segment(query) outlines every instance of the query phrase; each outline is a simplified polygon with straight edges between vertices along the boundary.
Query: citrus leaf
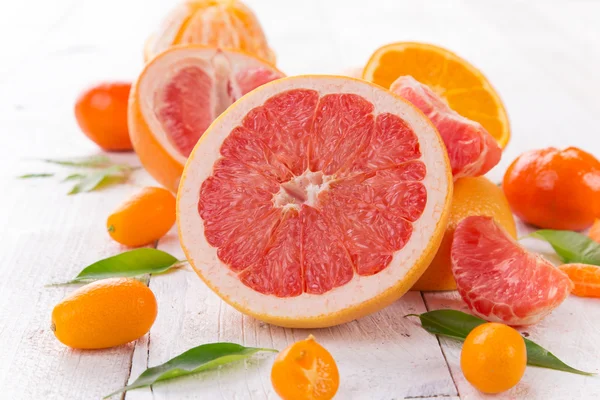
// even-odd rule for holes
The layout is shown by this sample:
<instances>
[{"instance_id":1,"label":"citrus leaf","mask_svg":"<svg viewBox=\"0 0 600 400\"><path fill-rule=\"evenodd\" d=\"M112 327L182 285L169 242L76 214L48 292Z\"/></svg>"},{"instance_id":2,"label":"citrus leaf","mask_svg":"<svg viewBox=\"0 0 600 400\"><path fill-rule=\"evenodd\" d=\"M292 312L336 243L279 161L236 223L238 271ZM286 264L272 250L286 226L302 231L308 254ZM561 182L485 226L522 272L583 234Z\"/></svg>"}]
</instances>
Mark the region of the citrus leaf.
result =
<instances>
[{"instance_id":1,"label":"citrus leaf","mask_svg":"<svg viewBox=\"0 0 600 400\"><path fill-rule=\"evenodd\" d=\"M75 173L67 176L61 181L64 182L65 182L73 180L79 180L85 178L86 176L85 174Z\"/></svg>"},{"instance_id":2,"label":"citrus leaf","mask_svg":"<svg viewBox=\"0 0 600 400\"><path fill-rule=\"evenodd\" d=\"M40 178L51 177L55 175L52 173L29 173L31 174L26 174L18 176L17 179L21 179Z\"/></svg>"},{"instance_id":3,"label":"citrus leaf","mask_svg":"<svg viewBox=\"0 0 600 400\"><path fill-rule=\"evenodd\" d=\"M73 187L68 194L70 195L85 192L89 192L117 183L121 183L128 178L132 170L131 166L123 165L115 165L99 170L88 175L83 178L76 184Z\"/></svg>"},{"instance_id":4,"label":"citrus leaf","mask_svg":"<svg viewBox=\"0 0 600 400\"><path fill-rule=\"evenodd\" d=\"M74 278L68 282L52 285L72 284L115 277L136 277L148 274L157 274L165 272L171 269L180 267L185 261L180 261L170 254L160 250L151 248L139 248L100 260L86 267Z\"/></svg>"},{"instance_id":5,"label":"citrus leaf","mask_svg":"<svg viewBox=\"0 0 600 400\"><path fill-rule=\"evenodd\" d=\"M106 156L100 155L98 156L83 157L64 159L43 159L44 162L68 167L93 168L105 168L112 165L111 159Z\"/></svg>"},{"instance_id":6,"label":"citrus leaf","mask_svg":"<svg viewBox=\"0 0 600 400\"><path fill-rule=\"evenodd\" d=\"M571 231L553 230L539 230L533 233L529 236L547 241L552 246L555 251L565 263L580 263L600 266L600 244L593 240L587 236L580 233Z\"/></svg>"},{"instance_id":7,"label":"citrus leaf","mask_svg":"<svg viewBox=\"0 0 600 400\"><path fill-rule=\"evenodd\" d=\"M420 314L412 314L406 315L419 317L423 328L430 333L449 337L463 341L471 331L471 330L487 321L463 312L455 310L435 310ZM527 365L534 366L568 372L583 375L595 375L595 374L582 371L571 367L563 362L550 352L529 339L524 338L527 350Z\"/></svg>"},{"instance_id":8,"label":"citrus leaf","mask_svg":"<svg viewBox=\"0 0 600 400\"><path fill-rule=\"evenodd\" d=\"M238 344L222 342L206 344L195 347L175 357L163 364L145 370L133 383L122 388L104 397L107 398L125 391L142 387L149 386L157 382L184 376L215 368L228 363L248 358L258 352L264 351L269 352L278 352L274 349L245 347Z\"/></svg>"}]
</instances>

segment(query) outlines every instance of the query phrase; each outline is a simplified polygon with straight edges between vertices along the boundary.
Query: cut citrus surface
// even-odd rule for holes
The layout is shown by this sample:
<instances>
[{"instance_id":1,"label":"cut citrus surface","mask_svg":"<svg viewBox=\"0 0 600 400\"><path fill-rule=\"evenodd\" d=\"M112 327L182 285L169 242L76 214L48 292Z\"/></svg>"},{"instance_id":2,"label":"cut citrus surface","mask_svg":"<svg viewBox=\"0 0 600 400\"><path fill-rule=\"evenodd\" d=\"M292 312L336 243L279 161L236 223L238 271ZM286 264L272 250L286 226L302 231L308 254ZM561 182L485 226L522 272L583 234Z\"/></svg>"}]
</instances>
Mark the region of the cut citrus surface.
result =
<instances>
[{"instance_id":1,"label":"cut citrus surface","mask_svg":"<svg viewBox=\"0 0 600 400\"><path fill-rule=\"evenodd\" d=\"M259 21L251 9L238 0L185 0L169 13L157 31L147 39L144 49L144 57L146 62L158 54L173 46L183 44L197 44L220 48L239 50L265 60L270 63L275 64L275 56L268 46L266 38Z\"/></svg>"},{"instance_id":2,"label":"cut citrus surface","mask_svg":"<svg viewBox=\"0 0 600 400\"><path fill-rule=\"evenodd\" d=\"M517 232L514 218L507 200L501 188L496 185L485 177L474 177L470 178L461 178L454 183L452 206L446 231L441 244L435 257L425 272L411 290L434 291L456 290L456 283L452 274L450 253L455 229L459 222L469 216L480 215L493 217L496 222L508 232L511 237L516 238Z\"/></svg>"},{"instance_id":3,"label":"cut citrus surface","mask_svg":"<svg viewBox=\"0 0 600 400\"><path fill-rule=\"evenodd\" d=\"M422 111L432 122L436 127L446 145L454 178L484 175L500 161L502 151L492 136L478 123L460 115L449 107L440 96L436 94L426 85L420 83L410 76L402 76L392 83L389 90L406 99Z\"/></svg>"},{"instance_id":4,"label":"cut citrus surface","mask_svg":"<svg viewBox=\"0 0 600 400\"><path fill-rule=\"evenodd\" d=\"M519 245L506 231L496 224L491 217L471 216L460 222L455 230L451 253L452 269L460 295L474 314L491 322L501 322L510 325L529 325L538 322L558 306L569 294L572 288L572 284L567 275L539 255L530 253Z\"/></svg>"},{"instance_id":5,"label":"cut citrus surface","mask_svg":"<svg viewBox=\"0 0 600 400\"><path fill-rule=\"evenodd\" d=\"M450 170L443 143L430 121L411 104L376 86L360 80L330 76L301 76L277 80L249 93L234 104L211 125L188 158L178 193L178 223L181 242L188 259L203 280L226 301L243 312L274 324L291 327L323 327L349 321L384 307L403 295L422 273L437 250L446 226L452 190Z\"/></svg>"},{"instance_id":6,"label":"cut citrus surface","mask_svg":"<svg viewBox=\"0 0 600 400\"><path fill-rule=\"evenodd\" d=\"M195 144L215 118L237 99L260 85L283 76L280 71L251 56L241 53L198 46L183 46L168 50L148 63L134 85L130 97L128 114L130 135L135 150L144 166L155 179L170 190L176 191L185 162Z\"/></svg>"},{"instance_id":7,"label":"cut citrus surface","mask_svg":"<svg viewBox=\"0 0 600 400\"><path fill-rule=\"evenodd\" d=\"M508 117L500 97L484 75L470 63L446 49L434 45L414 42L399 42L386 45L376 50L363 70L363 79L387 88L399 77L409 75L413 77L418 81L429 86L446 101L448 105L462 116L478 122L493 136L502 148L506 146L510 138L510 129Z\"/></svg>"},{"instance_id":8,"label":"cut citrus surface","mask_svg":"<svg viewBox=\"0 0 600 400\"><path fill-rule=\"evenodd\" d=\"M600 219L596 218L589 232L589 237L595 241L600 243Z\"/></svg>"},{"instance_id":9,"label":"cut citrus surface","mask_svg":"<svg viewBox=\"0 0 600 400\"><path fill-rule=\"evenodd\" d=\"M572 294L583 297L600 297L600 266L580 264L574 263L576 264L566 264L558 267L569 276L574 285Z\"/></svg>"}]
</instances>

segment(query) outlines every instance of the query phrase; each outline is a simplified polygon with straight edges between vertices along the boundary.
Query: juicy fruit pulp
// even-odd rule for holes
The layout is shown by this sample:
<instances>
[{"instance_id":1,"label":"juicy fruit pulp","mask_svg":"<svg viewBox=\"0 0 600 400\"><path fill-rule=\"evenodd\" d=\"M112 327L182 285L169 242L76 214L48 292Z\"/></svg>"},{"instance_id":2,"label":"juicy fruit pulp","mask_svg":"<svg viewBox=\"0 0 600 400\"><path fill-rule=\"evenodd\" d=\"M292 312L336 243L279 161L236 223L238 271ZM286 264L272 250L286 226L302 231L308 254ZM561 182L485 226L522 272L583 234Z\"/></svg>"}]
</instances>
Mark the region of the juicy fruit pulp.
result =
<instances>
[{"instance_id":1,"label":"juicy fruit pulp","mask_svg":"<svg viewBox=\"0 0 600 400\"><path fill-rule=\"evenodd\" d=\"M558 267L569 276L574 285L572 292L573 295L584 297L595 297L600 298L600 266L581 264L566 264Z\"/></svg>"},{"instance_id":2,"label":"juicy fruit pulp","mask_svg":"<svg viewBox=\"0 0 600 400\"><path fill-rule=\"evenodd\" d=\"M224 142L221 148L222 158L214 165L213 175L202 184L198 208L206 229L205 233L209 244L218 248L218 256L248 286L264 294L273 294L280 297L297 296L302 293L321 294L347 283L355 273L362 276L375 274L385 269L392 259L393 253L403 248L412 235L412 223L422 215L427 199L427 193L422 181L426 174L417 138L410 127L400 117L390 114L373 115L374 106L361 96L350 94L332 94L321 96L314 90L293 90L271 97L262 106L254 108Z\"/></svg>"},{"instance_id":3,"label":"juicy fruit pulp","mask_svg":"<svg viewBox=\"0 0 600 400\"><path fill-rule=\"evenodd\" d=\"M484 175L500 161L502 151L492 136L478 123L460 115L449 107L447 103L427 86L418 82L412 76L402 76L391 84L390 91L399 95L409 101L422 111L432 122L438 130L447 148L454 178Z\"/></svg>"},{"instance_id":4,"label":"juicy fruit pulp","mask_svg":"<svg viewBox=\"0 0 600 400\"><path fill-rule=\"evenodd\" d=\"M171 78L158 88L155 94L155 115L160 122L171 143L181 155L187 157L198 140L212 121L230 105L243 95L263 84L283 76L273 69L260 67L236 69L230 56L218 50L210 59L196 62L191 65L185 65L173 72Z\"/></svg>"},{"instance_id":5,"label":"juicy fruit pulp","mask_svg":"<svg viewBox=\"0 0 600 400\"><path fill-rule=\"evenodd\" d=\"M572 284L567 275L538 255L529 253L521 247L501 228L490 217L472 216L461 221L455 230L451 253L452 269L460 295L474 314L489 321L505 323L511 325L529 325L539 321L564 301L571 291Z\"/></svg>"},{"instance_id":6,"label":"juicy fruit pulp","mask_svg":"<svg viewBox=\"0 0 600 400\"><path fill-rule=\"evenodd\" d=\"M273 52L268 47L265 35L257 18L251 9L238 0L185 0L172 11L165 19L159 30L147 40L144 55L146 61L163 51L172 46L184 44L197 44L220 48L239 50L273 63L275 59Z\"/></svg>"}]
</instances>

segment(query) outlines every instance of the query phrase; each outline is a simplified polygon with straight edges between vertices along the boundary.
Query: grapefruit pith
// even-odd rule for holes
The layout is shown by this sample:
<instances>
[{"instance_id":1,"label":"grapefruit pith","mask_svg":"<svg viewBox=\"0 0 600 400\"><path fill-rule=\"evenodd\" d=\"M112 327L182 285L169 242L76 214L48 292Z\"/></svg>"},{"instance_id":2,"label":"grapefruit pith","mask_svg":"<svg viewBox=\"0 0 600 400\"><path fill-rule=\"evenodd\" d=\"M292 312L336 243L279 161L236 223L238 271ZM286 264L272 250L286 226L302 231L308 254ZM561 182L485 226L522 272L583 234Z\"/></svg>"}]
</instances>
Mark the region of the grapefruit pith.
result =
<instances>
[{"instance_id":1,"label":"grapefruit pith","mask_svg":"<svg viewBox=\"0 0 600 400\"><path fill-rule=\"evenodd\" d=\"M490 217L482 216L471 216L462 220L455 229L451 252L452 270L460 295L474 314L491 322L499 322L516 326L533 324L538 322L564 301L572 289L572 283L566 274L539 255L530 253L519 245L515 240Z\"/></svg>"},{"instance_id":2,"label":"grapefruit pith","mask_svg":"<svg viewBox=\"0 0 600 400\"><path fill-rule=\"evenodd\" d=\"M265 83L284 76L280 71L258 59L243 53L194 45L172 48L159 55L147 64L131 89L128 113L128 125L133 146L143 165L156 180L172 191L176 191L184 164L193 147L213 120L231 104L246 93Z\"/></svg>"},{"instance_id":3,"label":"grapefruit pith","mask_svg":"<svg viewBox=\"0 0 600 400\"><path fill-rule=\"evenodd\" d=\"M301 76L277 80L247 94L228 109L209 127L188 158L179 189L177 207L180 239L188 260L208 286L236 309L265 321L286 327L323 327L349 321L386 306L406 292L426 268L438 247L446 225L452 191L452 180L444 145L430 121L411 104L374 85L355 79L330 76Z\"/></svg>"}]
</instances>

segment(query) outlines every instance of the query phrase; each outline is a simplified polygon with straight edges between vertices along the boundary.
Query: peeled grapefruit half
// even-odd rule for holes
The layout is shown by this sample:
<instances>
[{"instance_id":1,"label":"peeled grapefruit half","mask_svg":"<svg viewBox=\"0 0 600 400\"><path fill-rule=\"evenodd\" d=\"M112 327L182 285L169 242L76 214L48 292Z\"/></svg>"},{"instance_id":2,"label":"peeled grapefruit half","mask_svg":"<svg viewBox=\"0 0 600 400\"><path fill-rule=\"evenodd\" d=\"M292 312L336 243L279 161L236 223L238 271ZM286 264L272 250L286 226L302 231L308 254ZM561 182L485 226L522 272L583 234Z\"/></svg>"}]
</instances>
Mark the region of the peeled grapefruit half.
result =
<instances>
[{"instance_id":1,"label":"peeled grapefruit half","mask_svg":"<svg viewBox=\"0 0 600 400\"><path fill-rule=\"evenodd\" d=\"M280 71L256 58L243 53L193 45L170 49L156 57L146 65L133 87L130 95L128 115L128 125L133 146L143 165L156 180L169 189L176 192L185 162L193 147L213 120L230 105L240 97L262 84L284 76Z\"/></svg>"},{"instance_id":2,"label":"peeled grapefruit half","mask_svg":"<svg viewBox=\"0 0 600 400\"><path fill-rule=\"evenodd\" d=\"M209 127L190 155L183 173L178 194L178 225L182 246L190 263L209 287L238 310L273 324L289 327L325 327L355 319L386 306L404 294L423 272L436 252L446 227L452 191L450 169L443 143L430 121L411 104L375 85L359 80L337 76L300 76L277 80L251 92L236 102Z\"/></svg>"},{"instance_id":3,"label":"peeled grapefruit half","mask_svg":"<svg viewBox=\"0 0 600 400\"><path fill-rule=\"evenodd\" d=\"M474 314L491 322L499 322L516 326L533 324L538 322L562 303L572 290L573 284L566 274L539 255L530 253L519 245L515 240L490 217L482 216L471 216L462 220L455 229L451 252L452 270L460 295Z\"/></svg>"}]
</instances>

